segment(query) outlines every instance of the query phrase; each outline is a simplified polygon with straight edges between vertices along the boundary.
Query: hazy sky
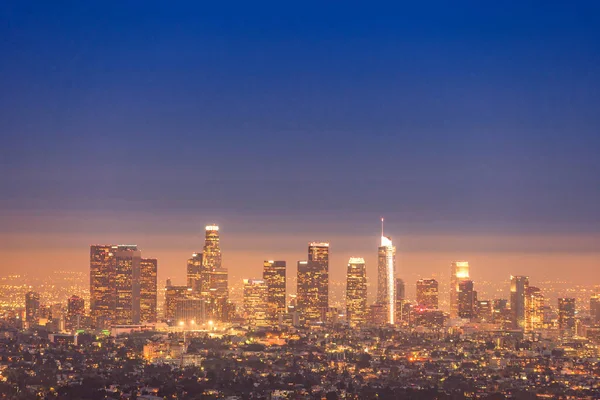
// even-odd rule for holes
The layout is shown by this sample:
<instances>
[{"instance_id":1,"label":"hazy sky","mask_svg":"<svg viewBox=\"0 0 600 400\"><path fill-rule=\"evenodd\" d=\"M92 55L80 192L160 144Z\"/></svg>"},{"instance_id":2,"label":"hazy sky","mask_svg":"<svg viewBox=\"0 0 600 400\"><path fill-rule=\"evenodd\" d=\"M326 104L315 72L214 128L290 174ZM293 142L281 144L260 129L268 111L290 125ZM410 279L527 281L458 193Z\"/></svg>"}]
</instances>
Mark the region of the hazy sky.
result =
<instances>
[{"instance_id":1,"label":"hazy sky","mask_svg":"<svg viewBox=\"0 0 600 400\"><path fill-rule=\"evenodd\" d=\"M189 252L200 249L203 224L217 222L223 226L224 259L234 275L260 270L260 260L280 255L292 265L305 255L308 240L332 241L332 275L342 279L348 254L363 256L374 263L380 214L388 218L388 233L397 238L406 274L446 272L452 258L476 260L480 278L522 273L560 275L564 266L574 280L599 280L600 186L600 10L599 2L427 2L402 6L329 2L192 2L188 4L150 1L90 2L5 1L0 4L0 247L0 272L87 268L89 243L138 243L146 255L159 257L161 276L181 276Z\"/></svg>"}]
</instances>

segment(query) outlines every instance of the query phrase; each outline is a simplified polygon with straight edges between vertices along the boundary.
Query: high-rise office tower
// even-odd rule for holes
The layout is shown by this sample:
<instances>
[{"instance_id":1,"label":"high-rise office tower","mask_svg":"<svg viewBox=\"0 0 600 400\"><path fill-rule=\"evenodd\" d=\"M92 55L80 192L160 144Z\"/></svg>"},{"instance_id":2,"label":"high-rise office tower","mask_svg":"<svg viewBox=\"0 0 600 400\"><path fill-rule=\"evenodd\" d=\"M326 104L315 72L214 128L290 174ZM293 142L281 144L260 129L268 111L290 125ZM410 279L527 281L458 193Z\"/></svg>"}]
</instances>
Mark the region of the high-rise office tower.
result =
<instances>
[{"instance_id":1,"label":"high-rise office tower","mask_svg":"<svg viewBox=\"0 0 600 400\"><path fill-rule=\"evenodd\" d=\"M169 325L176 325L178 321L176 319L176 310L178 300L183 300L189 298L191 294L191 290L187 286L179 286L171 285L168 279L165 291L164 319Z\"/></svg>"},{"instance_id":2,"label":"high-rise office tower","mask_svg":"<svg viewBox=\"0 0 600 400\"><path fill-rule=\"evenodd\" d=\"M198 252L192 254L192 256L187 262L187 286L191 288L193 296L199 296L202 291L202 283L203 261L203 257L202 253L196 253Z\"/></svg>"},{"instance_id":3,"label":"high-rise office tower","mask_svg":"<svg viewBox=\"0 0 600 400\"><path fill-rule=\"evenodd\" d=\"M428 309L438 309L438 284L437 280L433 279L419 279L416 284L416 291L417 302L420 307Z\"/></svg>"},{"instance_id":4,"label":"high-rise office tower","mask_svg":"<svg viewBox=\"0 0 600 400\"><path fill-rule=\"evenodd\" d=\"M76 330L81 328L82 324L82 319L84 316L84 305L85 307L84 299L78 296L74 295L68 299L67 304L67 308L66 329L70 331Z\"/></svg>"},{"instance_id":5,"label":"high-rise office tower","mask_svg":"<svg viewBox=\"0 0 600 400\"><path fill-rule=\"evenodd\" d=\"M528 286L525 290L525 332L533 332L543 328L544 320L544 297L539 288L531 286Z\"/></svg>"},{"instance_id":6,"label":"high-rise office tower","mask_svg":"<svg viewBox=\"0 0 600 400\"><path fill-rule=\"evenodd\" d=\"M101 328L109 327L114 317L115 303L115 259L114 248L117 246L109 245L92 245L90 248L90 314L94 327Z\"/></svg>"},{"instance_id":7,"label":"high-rise office tower","mask_svg":"<svg viewBox=\"0 0 600 400\"><path fill-rule=\"evenodd\" d=\"M225 313L228 311L228 300L229 296L228 285L228 270L222 266L222 256L220 246L219 226L213 224L205 227L205 240L202 258L203 271L201 272L203 285L204 286L204 282L208 281L208 286L207 300L210 318L213 318L222 321L226 319ZM207 287L203 287L202 293Z\"/></svg>"},{"instance_id":8,"label":"high-rise office tower","mask_svg":"<svg viewBox=\"0 0 600 400\"><path fill-rule=\"evenodd\" d=\"M466 319L471 319L475 317L476 313L475 307L477 303L477 294L474 290L474 285L472 280L461 280L459 284L458 299L458 317Z\"/></svg>"},{"instance_id":9,"label":"high-rise office tower","mask_svg":"<svg viewBox=\"0 0 600 400\"><path fill-rule=\"evenodd\" d=\"M157 259L140 259L140 322L157 322Z\"/></svg>"},{"instance_id":10,"label":"high-rise office tower","mask_svg":"<svg viewBox=\"0 0 600 400\"><path fill-rule=\"evenodd\" d=\"M38 324L40 317L39 312L40 314L40 298L39 293L31 291L26 293L25 300L26 311L25 318L26 321L31 324Z\"/></svg>"},{"instance_id":11,"label":"high-rise office tower","mask_svg":"<svg viewBox=\"0 0 600 400\"><path fill-rule=\"evenodd\" d=\"M300 318L306 322L324 322L327 307L323 307L322 285L318 283L324 273L322 267L319 263L312 261L298 261L297 268L297 305L296 309L300 314Z\"/></svg>"},{"instance_id":12,"label":"high-rise office tower","mask_svg":"<svg viewBox=\"0 0 600 400\"><path fill-rule=\"evenodd\" d=\"M458 304L459 290L459 285L461 281L469 279L469 263L466 261L456 261L451 263L450 284L450 318L455 318L459 317L459 308Z\"/></svg>"},{"instance_id":13,"label":"high-rise office tower","mask_svg":"<svg viewBox=\"0 0 600 400\"><path fill-rule=\"evenodd\" d=\"M525 295L527 288L529 285L528 277L524 276L511 276L510 296L510 303L513 328L525 328Z\"/></svg>"},{"instance_id":14,"label":"high-rise office tower","mask_svg":"<svg viewBox=\"0 0 600 400\"><path fill-rule=\"evenodd\" d=\"M402 301L406 298L405 293L405 284L404 280L400 278L396 278L396 298L397 302Z\"/></svg>"},{"instance_id":15,"label":"high-rise office tower","mask_svg":"<svg viewBox=\"0 0 600 400\"><path fill-rule=\"evenodd\" d=\"M568 336L573 334L575 330L575 305L576 303L575 298L558 298L558 313L559 327L563 334Z\"/></svg>"},{"instance_id":16,"label":"high-rise office tower","mask_svg":"<svg viewBox=\"0 0 600 400\"><path fill-rule=\"evenodd\" d=\"M197 298L191 297L189 298L178 298L175 302L175 315L174 319L176 323L173 325L180 326L184 326L193 329L196 325L200 325L206 321L205 300Z\"/></svg>"},{"instance_id":17,"label":"high-rise office tower","mask_svg":"<svg viewBox=\"0 0 600 400\"><path fill-rule=\"evenodd\" d=\"M329 301L329 281L328 277L329 265L329 243L319 242L311 242L308 248L308 261L298 261L297 297L298 301L298 309L307 322L325 322L325 315L328 309Z\"/></svg>"},{"instance_id":18,"label":"high-rise office tower","mask_svg":"<svg viewBox=\"0 0 600 400\"><path fill-rule=\"evenodd\" d=\"M395 320L396 322L409 320L409 315L410 311L409 302L404 299L406 299L405 290L405 284L404 280L400 278L396 278L395 294L396 298L396 304L395 308L396 316Z\"/></svg>"},{"instance_id":19,"label":"high-rise office tower","mask_svg":"<svg viewBox=\"0 0 600 400\"><path fill-rule=\"evenodd\" d=\"M595 295L590 298L590 313L592 321L596 324L600 324L600 295Z\"/></svg>"},{"instance_id":20,"label":"high-rise office tower","mask_svg":"<svg viewBox=\"0 0 600 400\"><path fill-rule=\"evenodd\" d=\"M378 275L377 302L385 305L388 317L386 322L394 325L396 317L396 264L395 260L396 252L396 248L393 244L391 238L384 236L383 227L383 217L382 219L381 244L378 249Z\"/></svg>"},{"instance_id":21,"label":"high-rise office tower","mask_svg":"<svg viewBox=\"0 0 600 400\"><path fill-rule=\"evenodd\" d=\"M491 322L493 319L493 304L491 300L478 300L476 310L477 308L477 315L478 319L482 322Z\"/></svg>"},{"instance_id":22,"label":"high-rise office tower","mask_svg":"<svg viewBox=\"0 0 600 400\"><path fill-rule=\"evenodd\" d=\"M366 268L364 259L353 257L349 259L347 270L346 301L346 309L347 321L351 327L355 327L365 325L367 318L367 287Z\"/></svg>"},{"instance_id":23,"label":"high-rise office tower","mask_svg":"<svg viewBox=\"0 0 600 400\"><path fill-rule=\"evenodd\" d=\"M264 280L250 279L244 279L244 289L243 293L244 315L248 324L254 326L268 326L269 322L267 319L267 309L268 287Z\"/></svg>"},{"instance_id":24,"label":"high-rise office tower","mask_svg":"<svg viewBox=\"0 0 600 400\"><path fill-rule=\"evenodd\" d=\"M219 231L219 226L215 225L209 225L205 227L205 241L203 249L203 253L202 258L205 269L211 271L222 267L222 259L221 255Z\"/></svg>"},{"instance_id":25,"label":"high-rise office tower","mask_svg":"<svg viewBox=\"0 0 600 400\"><path fill-rule=\"evenodd\" d=\"M263 264L263 278L268 288L268 293L267 302L269 319L271 324L276 324L280 316L286 313L286 261L281 261L265 260Z\"/></svg>"},{"instance_id":26,"label":"high-rise office tower","mask_svg":"<svg viewBox=\"0 0 600 400\"><path fill-rule=\"evenodd\" d=\"M141 254L136 245L119 245L112 251L115 255L115 280L116 298L114 324L121 325L138 324L140 321L140 266Z\"/></svg>"}]
</instances>

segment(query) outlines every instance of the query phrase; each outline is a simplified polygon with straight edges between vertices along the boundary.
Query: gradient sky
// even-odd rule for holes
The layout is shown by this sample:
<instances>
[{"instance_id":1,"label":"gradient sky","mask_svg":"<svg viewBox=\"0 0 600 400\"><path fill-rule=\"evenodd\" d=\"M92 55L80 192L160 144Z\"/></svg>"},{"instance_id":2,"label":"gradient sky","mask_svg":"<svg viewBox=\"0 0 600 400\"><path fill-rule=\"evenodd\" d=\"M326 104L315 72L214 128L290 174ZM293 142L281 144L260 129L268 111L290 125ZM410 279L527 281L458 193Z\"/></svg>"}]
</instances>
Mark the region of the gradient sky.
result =
<instances>
[{"instance_id":1,"label":"gradient sky","mask_svg":"<svg viewBox=\"0 0 600 400\"><path fill-rule=\"evenodd\" d=\"M566 263L572 279L600 281L600 180L600 2L556 2L420 2L399 6L346 2L156 2L152 1L88 2L7 1L0 3L0 250L3 254L0 271L27 271L60 268L86 270L89 243L137 242L147 256L159 256L161 274L181 277L189 252L200 249L203 224L217 222L223 227L224 260L234 276L250 270L260 274L261 260L278 254L292 265L305 255L308 240L330 240L335 254L332 276L343 279L347 254L362 255L373 264L381 214L387 216L388 229L403 253L405 274L427 275L446 271L452 258L480 260L477 271L483 279L521 273L560 276Z\"/></svg>"}]
</instances>

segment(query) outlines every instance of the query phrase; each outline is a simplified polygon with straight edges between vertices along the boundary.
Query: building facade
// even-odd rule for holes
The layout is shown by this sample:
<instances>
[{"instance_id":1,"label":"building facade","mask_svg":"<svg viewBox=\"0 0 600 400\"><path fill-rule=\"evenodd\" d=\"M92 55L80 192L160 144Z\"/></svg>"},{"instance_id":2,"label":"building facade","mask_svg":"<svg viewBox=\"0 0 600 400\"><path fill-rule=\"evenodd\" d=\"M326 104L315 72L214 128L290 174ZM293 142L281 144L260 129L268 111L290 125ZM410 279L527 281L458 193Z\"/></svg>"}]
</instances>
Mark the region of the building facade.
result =
<instances>
[{"instance_id":1,"label":"building facade","mask_svg":"<svg viewBox=\"0 0 600 400\"><path fill-rule=\"evenodd\" d=\"M286 313L286 262L284 261L265 260L263 264L263 279L267 286L268 290L267 303L269 320L272 325L277 323L280 317Z\"/></svg>"},{"instance_id":2,"label":"building facade","mask_svg":"<svg viewBox=\"0 0 600 400\"><path fill-rule=\"evenodd\" d=\"M381 235L381 244L378 249L378 275L377 302L383 304L386 309L387 314L386 323L390 324L394 324L396 320L396 263L395 259L396 253L396 248L393 244L391 238Z\"/></svg>"},{"instance_id":3,"label":"building facade","mask_svg":"<svg viewBox=\"0 0 600 400\"><path fill-rule=\"evenodd\" d=\"M511 320L514 328L525 328L526 291L529 285L528 277L524 276L511 276L510 295Z\"/></svg>"},{"instance_id":4,"label":"building facade","mask_svg":"<svg viewBox=\"0 0 600 400\"><path fill-rule=\"evenodd\" d=\"M158 264L157 259L141 259L140 262L140 323L157 322L157 280Z\"/></svg>"},{"instance_id":5,"label":"building facade","mask_svg":"<svg viewBox=\"0 0 600 400\"><path fill-rule=\"evenodd\" d=\"M459 317L459 284L464 280L468 280L470 275L469 263L466 261L456 261L451 263L450 282L450 318L455 318Z\"/></svg>"},{"instance_id":6,"label":"building facade","mask_svg":"<svg viewBox=\"0 0 600 400\"><path fill-rule=\"evenodd\" d=\"M244 279L244 286L243 298L244 310L244 316L247 323L251 326L264 327L269 325L269 321L267 317L268 307L267 299L268 297L268 286L264 280L252 279Z\"/></svg>"},{"instance_id":7,"label":"building facade","mask_svg":"<svg viewBox=\"0 0 600 400\"><path fill-rule=\"evenodd\" d=\"M558 298L558 316L559 328L564 336L570 336L574 334L575 330L575 322L576 302L575 298Z\"/></svg>"},{"instance_id":8,"label":"building facade","mask_svg":"<svg viewBox=\"0 0 600 400\"><path fill-rule=\"evenodd\" d=\"M416 284L416 293L417 303L419 307L427 309L438 309L438 298L439 286L437 280L433 279L419 279Z\"/></svg>"},{"instance_id":9,"label":"building facade","mask_svg":"<svg viewBox=\"0 0 600 400\"><path fill-rule=\"evenodd\" d=\"M348 323L351 327L363 326L367 321L367 282L365 262L363 258L353 258L349 259L347 270L346 295L346 315Z\"/></svg>"}]
</instances>

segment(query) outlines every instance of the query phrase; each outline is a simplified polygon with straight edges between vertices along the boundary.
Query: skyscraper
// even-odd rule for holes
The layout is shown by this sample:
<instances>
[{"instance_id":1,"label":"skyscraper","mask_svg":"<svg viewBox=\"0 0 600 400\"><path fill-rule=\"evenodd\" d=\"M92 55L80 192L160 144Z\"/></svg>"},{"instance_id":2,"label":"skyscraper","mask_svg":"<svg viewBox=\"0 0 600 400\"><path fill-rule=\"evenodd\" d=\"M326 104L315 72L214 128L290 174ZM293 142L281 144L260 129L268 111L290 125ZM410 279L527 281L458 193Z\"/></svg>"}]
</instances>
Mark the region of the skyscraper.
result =
<instances>
[{"instance_id":1,"label":"skyscraper","mask_svg":"<svg viewBox=\"0 0 600 400\"><path fill-rule=\"evenodd\" d=\"M202 289L203 256L202 253L193 253L191 258L187 262L187 286L191 288L193 296L200 296Z\"/></svg>"},{"instance_id":2,"label":"skyscraper","mask_svg":"<svg viewBox=\"0 0 600 400\"><path fill-rule=\"evenodd\" d=\"M82 319L84 316L84 305L85 307L84 299L78 296L74 295L68 299L67 308L66 329L70 331L80 329L82 324Z\"/></svg>"},{"instance_id":3,"label":"skyscraper","mask_svg":"<svg viewBox=\"0 0 600 400\"><path fill-rule=\"evenodd\" d=\"M191 293L191 289L186 286L179 286L171 285L168 279L167 284L165 290L165 294L164 317L165 321L170 325L174 325L177 323L176 318L176 309L178 301L187 299Z\"/></svg>"},{"instance_id":4,"label":"skyscraper","mask_svg":"<svg viewBox=\"0 0 600 400\"><path fill-rule=\"evenodd\" d=\"M367 284L365 262L363 258L355 258L353 257L349 259L347 270L346 301L346 313L348 322L351 327L355 327L365 325L367 318Z\"/></svg>"},{"instance_id":5,"label":"skyscraper","mask_svg":"<svg viewBox=\"0 0 600 400\"><path fill-rule=\"evenodd\" d=\"M286 314L286 261L281 261L265 260L263 264L263 278L268 288L267 307L268 305L268 314L271 325L277 322L280 315Z\"/></svg>"},{"instance_id":6,"label":"skyscraper","mask_svg":"<svg viewBox=\"0 0 600 400\"><path fill-rule=\"evenodd\" d=\"M244 290L243 294L244 312L245 319L249 325L256 326L268 326L269 324L267 317L267 309L268 287L264 280L250 279L244 279Z\"/></svg>"},{"instance_id":7,"label":"skyscraper","mask_svg":"<svg viewBox=\"0 0 600 400\"><path fill-rule=\"evenodd\" d=\"M475 307L477 303L477 294L474 290L474 285L472 280L461 280L459 284L458 299L458 317L466 319L471 319L475 317L476 313Z\"/></svg>"},{"instance_id":8,"label":"skyscraper","mask_svg":"<svg viewBox=\"0 0 600 400\"><path fill-rule=\"evenodd\" d=\"M113 250L115 261L115 288L116 292L115 303L114 324L119 325L138 324L140 321L140 266L141 254L136 245L117 245Z\"/></svg>"},{"instance_id":9,"label":"skyscraper","mask_svg":"<svg viewBox=\"0 0 600 400\"><path fill-rule=\"evenodd\" d=\"M378 275L377 302L385 305L387 313L387 323L394 324L396 319L396 264L395 260L396 252L396 248L393 244L391 238L384 236L383 229L383 217L382 219L381 244L378 250Z\"/></svg>"},{"instance_id":10,"label":"skyscraper","mask_svg":"<svg viewBox=\"0 0 600 400\"><path fill-rule=\"evenodd\" d=\"M420 307L428 309L438 309L438 282L434 279L421 279L417 281L416 288L416 292L417 302Z\"/></svg>"},{"instance_id":11,"label":"skyscraper","mask_svg":"<svg viewBox=\"0 0 600 400\"><path fill-rule=\"evenodd\" d=\"M404 280L400 278L396 278L396 299L398 303L398 301L402 301L406 298L405 291L405 284Z\"/></svg>"},{"instance_id":12,"label":"skyscraper","mask_svg":"<svg viewBox=\"0 0 600 400\"><path fill-rule=\"evenodd\" d=\"M511 276L510 299L510 303L512 319L511 320L514 328L525 328L525 295L527 288L529 285L528 277L524 276Z\"/></svg>"},{"instance_id":13,"label":"skyscraper","mask_svg":"<svg viewBox=\"0 0 600 400\"><path fill-rule=\"evenodd\" d=\"M205 241L203 249L202 261L203 271L201 272L202 278L202 292L207 297L208 311L209 317L222 321L226 319L225 313L228 308L228 300L229 296L228 285L228 270L222 266L222 258L220 246L219 226L213 224L205 227ZM208 288L208 293L203 291ZM209 283L205 287L205 282Z\"/></svg>"},{"instance_id":14,"label":"skyscraper","mask_svg":"<svg viewBox=\"0 0 600 400\"><path fill-rule=\"evenodd\" d=\"M175 301L175 313L174 318L175 322L174 325L179 326L186 326L193 329L196 325L200 325L206 321L205 304L205 300L191 297L189 298L177 298Z\"/></svg>"},{"instance_id":15,"label":"skyscraper","mask_svg":"<svg viewBox=\"0 0 600 400\"><path fill-rule=\"evenodd\" d=\"M592 321L596 324L600 324L600 297L599 295L595 295L590 298L590 313Z\"/></svg>"},{"instance_id":16,"label":"skyscraper","mask_svg":"<svg viewBox=\"0 0 600 400\"><path fill-rule=\"evenodd\" d=\"M539 288L531 286L528 286L525 291L525 332L533 332L543 328L544 320L544 297Z\"/></svg>"},{"instance_id":17,"label":"skyscraper","mask_svg":"<svg viewBox=\"0 0 600 400\"><path fill-rule=\"evenodd\" d=\"M157 317L157 259L140 259L140 322L157 322Z\"/></svg>"},{"instance_id":18,"label":"skyscraper","mask_svg":"<svg viewBox=\"0 0 600 400\"><path fill-rule=\"evenodd\" d=\"M113 251L116 246L112 245L92 245L90 248L90 314L94 327L101 328L109 327L114 317L115 303L115 256Z\"/></svg>"},{"instance_id":19,"label":"skyscraper","mask_svg":"<svg viewBox=\"0 0 600 400\"><path fill-rule=\"evenodd\" d=\"M40 298L39 293L31 291L27 293L26 292L25 301L26 310L25 319L29 324L38 324L40 317L39 313L40 307Z\"/></svg>"},{"instance_id":20,"label":"skyscraper","mask_svg":"<svg viewBox=\"0 0 600 400\"><path fill-rule=\"evenodd\" d=\"M205 227L205 241L203 249L203 256L202 254L203 266L209 271L223 267L221 266L222 261L220 247L219 226L215 225L209 225Z\"/></svg>"},{"instance_id":21,"label":"skyscraper","mask_svg":"<svg viewBox=\"0 0 600 400\"><path fill-rule=\"evenodd\" d=\"M329 265L329 243L321 242L310 242L308 249L308 261L298 261L297 297L298 301L298 309L301 313L303 318L308 322L324 322L329 303L329 281L328 277Z\"/></svg>"},{"instance_id":22,"label":"skyscraper","mask_svg":"<svg viewBox=\"0 0 600 400\"><path fill-rule=\"evenodd\" d=\"M575 298L558 298L558 311L559 327L565 336L569 336L573 334L575 329L575 308L576 302Z\"/></svg>"},{"instance_id":23,"label":"skyscraper","mask_svg":"<svg viewBox=\"0 0 600 400\"><path fill-rule=\"evenodd\" d=\"M461 281L469 279L469 263L466 261L456 261L451 263L450 286L450 318L457 318L459 315L458 297L459 291L459 285Z\"/></svg>"}]
</instances>

